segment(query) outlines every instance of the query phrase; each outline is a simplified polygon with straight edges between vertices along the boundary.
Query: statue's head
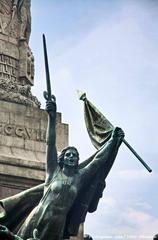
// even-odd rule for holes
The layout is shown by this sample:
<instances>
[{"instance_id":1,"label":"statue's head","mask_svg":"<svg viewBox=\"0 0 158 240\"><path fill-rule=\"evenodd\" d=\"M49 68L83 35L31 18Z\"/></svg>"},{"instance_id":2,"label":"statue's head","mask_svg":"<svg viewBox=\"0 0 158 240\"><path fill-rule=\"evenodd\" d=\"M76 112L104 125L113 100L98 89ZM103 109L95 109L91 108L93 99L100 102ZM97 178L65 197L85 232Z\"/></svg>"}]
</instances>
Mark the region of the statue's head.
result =
<instances>
[{"instance_id":1,"label":"statue's head","mask_svg":"<svg viewBox=\"0 0 158 240\"><path fill-rule=\"evenodd\" d=\"M72 168L76 168L76 169L78 168L79 156L78 150L74 147L70 146L68 147L63 149L59 157L58 158L58 162L61 168L63 168L63 166L69 167Z\"/></svg>"}]
</instances>

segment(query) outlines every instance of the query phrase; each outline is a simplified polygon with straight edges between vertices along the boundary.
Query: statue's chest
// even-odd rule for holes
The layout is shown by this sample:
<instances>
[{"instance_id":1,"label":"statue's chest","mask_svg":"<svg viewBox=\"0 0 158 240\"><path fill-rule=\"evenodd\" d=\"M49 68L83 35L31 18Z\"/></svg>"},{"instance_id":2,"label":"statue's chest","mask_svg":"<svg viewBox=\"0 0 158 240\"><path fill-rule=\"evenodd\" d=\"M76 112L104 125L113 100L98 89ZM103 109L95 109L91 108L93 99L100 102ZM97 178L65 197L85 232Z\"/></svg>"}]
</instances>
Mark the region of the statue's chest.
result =
<instances>
[{"instance_id":1,"label":"statue's chest","mask_svg":"<svg viewBox=\"0 0 158 240\"><path fill-rule=\"evenodd\" d=\"M73 201L77 194L78 184L77 180L73 177L69 177L62 174L58 175L51 184L51 193L52 197L53 197L59 200L60 198L63 201L67 201L69 198L69 201Z\"/></svg>"}]
</instances>

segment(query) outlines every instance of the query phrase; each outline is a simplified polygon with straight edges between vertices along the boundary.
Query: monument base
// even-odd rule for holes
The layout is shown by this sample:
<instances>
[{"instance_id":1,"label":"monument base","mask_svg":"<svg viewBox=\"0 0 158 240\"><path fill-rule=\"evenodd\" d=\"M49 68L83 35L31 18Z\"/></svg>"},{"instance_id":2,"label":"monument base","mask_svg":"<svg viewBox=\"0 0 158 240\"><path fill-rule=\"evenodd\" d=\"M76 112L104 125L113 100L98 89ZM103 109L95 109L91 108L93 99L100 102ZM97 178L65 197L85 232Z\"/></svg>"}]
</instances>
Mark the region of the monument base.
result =
<instances>
[{"instance_id":1,"label":"monument base","mask_svg":"<svg viewBox=\"0 0 158 240\"><path fill-rule=\"evenodd\" d=\"M45 110L30 107L19 104L2 101L0 101L0 168L0 185L1 183L0 197L1 199L12 195L36 185L44 181L45 177L45 162L46 142L47 114ZM68 125L61 122L61 113L57 113L57 148L59 152L68 145Z\"/></svg>"}]
</instances>

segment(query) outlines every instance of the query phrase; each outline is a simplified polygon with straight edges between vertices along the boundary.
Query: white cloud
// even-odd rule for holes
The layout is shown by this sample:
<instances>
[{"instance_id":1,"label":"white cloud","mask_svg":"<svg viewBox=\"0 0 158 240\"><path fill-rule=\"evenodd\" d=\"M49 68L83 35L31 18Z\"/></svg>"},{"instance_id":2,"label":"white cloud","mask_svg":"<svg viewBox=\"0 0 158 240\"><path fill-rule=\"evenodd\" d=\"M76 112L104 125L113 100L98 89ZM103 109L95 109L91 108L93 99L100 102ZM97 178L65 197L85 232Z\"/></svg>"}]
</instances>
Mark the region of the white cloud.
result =
<instances>
[{"instance_id":1,"label":"white cloud","mask_svg":"<svg viewBox=\"0 0 158 240\"><path fill-rule=\"evenodd\" d=\"M124 203L119 203L121 202L116 203L114 199L110 198L107 201L103 200L101 206L101 210L100 208L99 213L93 214L95 216L88 216L85 226L85 229L86 233L90 233L94 236L99 236L111 235L119 236L117 235L125 236L123 235L136 236L153 236L157 233L158 219L149 213L149 209L145 211L137 210L133 207L129 207ZM142 203L142 207L144 205L149 205L146 203ZM94 218L92 221L92 217Z\"/></svg>"},{"instance_id":2,"label":"white cloud","mask_svg":"<svg viewBox=\"0 0 158 240\"><path fill-rule=\"evenodd\" d=\"M130 209L127 209L127 213L125 219L126 217L127 222L129 222L129 224L134 224L136 227L136 231L140 234L145 235L149 234L153 235L156 234L158 223L158 219L154 217L148 213L141 211L136 210L131 208L132 209L128 208Z\"/></svg>"}]
</instances>

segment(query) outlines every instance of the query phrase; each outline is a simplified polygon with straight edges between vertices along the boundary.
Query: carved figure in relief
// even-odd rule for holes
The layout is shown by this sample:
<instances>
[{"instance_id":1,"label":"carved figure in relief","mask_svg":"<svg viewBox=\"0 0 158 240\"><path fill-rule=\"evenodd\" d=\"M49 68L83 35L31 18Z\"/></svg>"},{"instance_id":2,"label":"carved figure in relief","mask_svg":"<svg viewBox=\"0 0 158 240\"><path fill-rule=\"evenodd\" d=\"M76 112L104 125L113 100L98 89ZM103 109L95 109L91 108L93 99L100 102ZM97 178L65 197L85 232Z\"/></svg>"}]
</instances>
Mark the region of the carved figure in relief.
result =
<instances>
[{"instance_id":1,"label":"carved figure in relief","mask_svg":"<svg viewBox=\"0 0 158 240\"><path fill-rule=\"evenodd\" d=\"M1 0L0 3L0 32L4 34L9 35L18 39L26 40L28 44L29 40L31 31L31 19L30 8L31 0Z\"/></svg>"},{"instance_id":2,"label":"carved figure in relief","mask_svg":"<svg viewBox=\"0 0 158 240\"><path fill-rule=\"evenodd\" d=\"M31 91L31 87L34 83L34 58L31 50L28 45L31 31L31 14L30 10L31 0L0 0L0 100L24 104L25 105L36 107L40 107L40 103L36 97L32 95Z\"/></svg>"},{"instance_id":3,"label":"carved figure in relief","mask_svg":"<svg viewBox=\"0 0 158 240\"><path fill-rule=\"evenodd\" d=\"M19 38L22 40L26 40L28 44L29 40L31 31L31 17L30 8L31 0L13 0L12 14L11 19L11 24L15 21L16 17L20 23L19 34Z\"/></svg>"},{"instance_id":4,"label":"carved figure in relief","mask_svg":"<svg viewBox=\"0 0 158 240\"><path fill-rule=\"evenodd\" d=\"M10 22L10 18L12 10L12 1L10 0L1 0L0 3L0 33L1 33L5 34L6 32L6 28L9 24Z\"/></svg>"},{"instance_id":5,"label":"carved figure in relief","mask_svg":"<svg viewBox=\"0 0 158 240\"><path fill-rule=\"evenodd\" d=\"M40 103L37 98L38 97L33 96L31 92L31 88L30 85L17 85L16 79L14 80L1 79L0 82L0 99L3 100L12 102L21 103L25 105L28 105L34 107L40 107L41 104Z\"/></svg>"}]
</instances>

